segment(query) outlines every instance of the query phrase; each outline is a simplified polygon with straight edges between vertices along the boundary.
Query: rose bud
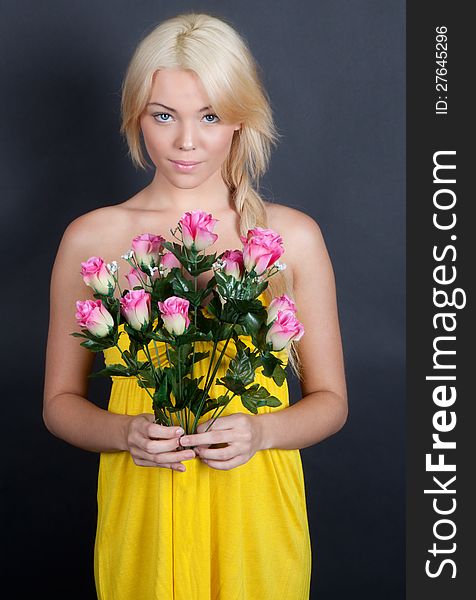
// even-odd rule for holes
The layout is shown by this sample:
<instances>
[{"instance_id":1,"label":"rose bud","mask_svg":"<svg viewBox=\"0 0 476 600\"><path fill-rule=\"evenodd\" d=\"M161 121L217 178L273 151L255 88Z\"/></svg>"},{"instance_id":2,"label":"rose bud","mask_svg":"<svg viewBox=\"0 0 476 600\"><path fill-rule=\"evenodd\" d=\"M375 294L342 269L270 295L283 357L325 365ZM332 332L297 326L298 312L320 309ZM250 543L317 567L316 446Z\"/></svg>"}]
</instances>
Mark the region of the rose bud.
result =
<instances>
[{"instance_id":1,"label":"rose bud","mask_svg":"<svg viewBox=\"0 0 476 600\"><path fill-rule=\"evenodd\" d=\"M189 301L185 299L174 296L168 298L163 302L158 301L158 305L164 325L168 332L172 334L179 335L183 334L190 324L190 320L188 315Z\"/></svg>"},{"instance_id":2,"label":"rose bud","mask_svg":"<svg viewBox=\"0 0 476 600\"><path fill-rule=\"evenodd\" d=\"M225 263L224 270L223 268L225 274L233 276L236 280L241 280L244 270L243 253L239 250L228 250L221 256L221 260Z\"/></svg>"},{"instance_id":3,"label":"rose bud","mask_svg":"<svg viewBox=\"0 0 476 600\"><path fill-rule=\"evenodd\" d=\"M94 256L81 263L81 274L86 285L90 287L96 292L105 295L112 295L116 285L115 278L102 258Z\"/></svg>"},{"instance_id":4,"label":"rose bud","mask_svg":"<svg viewBox=\"0 0 476 600\"><path fill-rule=\"evenodd\" d=\"M129 289L133 289L135 287L139 286L142 288L144 285L143 281L146 279L146 276L137 269L132 267L130 271L126 276L129 285Z\"/></svg>"},{"instance_id":5,"label":"rose bud","mask_svg":"<svg viewBox=\"0 0 476 600\"><path fill-rule=\"evenodd\" d=\"M284 252L283 243L281 236L271 229L258 227L248 230L247 237L241 236L240 238L244 245L243 250L243 257L245 269L249 272L254 268L258 276L264 273L266 269L276 262Z\"/></svg>"},{"instance_id":6,"label":"rose bud","mask_svg":"<svg viewBox=\"0 0 476 600\"><path fill-rule=\"evenodd\" d=\"M136 330L141 330L142 326L150 321L151 307L151 295L143 289L138 290L133 290L129 291L120 299L121 313L132 328Z\"/></svg>"},{"instance_id":7,"label":"rose bud","mask_svg":"<svg viewBox=\"0 0 476 600\"><path fill-rule=\"evenodd\" d=\"M212 215L200 210L193 211L184 213L179 222L181 226L182 240L185 247L191 249L193 243L197 251L201 251L210 246L218 239L218 235L212 232L217 220L212 217Z\"/></svg>"},{"instance_id":8,"label":"rose bud","mask_svg":"<svg viewBox=\"0 0 476 600\"><path fill-rule=\"evenodd\" d=\"M148 233L144 233L134 238L132 242L132 249L138 265L142 268L148 270L148 267L158 266L160 261L160 253L162 249L162 245L165 240L162 236Z\"/></svg>"},{"instance_id":9,"label":"rose bud","mask_svg":"<svg viewBox=\"0 0 476 600\"><path fill-rule=\"evenodd\" d=\"M101 338L110 334L114 327L114 320L112 316L105 307L100 299L96 300L76 301L76 312L75 316L79 326L85 328L94 335Z\"/></svg>"},{"instance_id":10,"label":"rose bud","mask_svg":"<svg viewBox=\"0 0 476 600\"><path fill-rule=\"evenodd\" d=\"M282 295L282 296L274 298L270 303L267 310L268 314L267 321L268 326L276 317L278 311L289 311L296 314L296 308L295 304L292 299L285 294Z\"/></svg>"},{"instance_id":11,"label":"rose bud","mask_svg":"<svg viewBox=\"0 0 476 600\"><path fill-rule=\"evenodd\" d=\"M165 252L161 259L161 266L166 276L172 268L176 267L181 268L181 263L175 256L172 252Z\"/></svg>"},{"instance_id":12,"label":"rose bud","mask_svg":"<svg viewBox=\"0 0 476 600\"><path fill-rule=\"evenodd\" d=\"M283 349L293 340L298 341L304 333L304 327L292 312L288 311L278 311L276 318L267 333L266 338L266 342L272 344L272 351L279 351Z\"/></svg>"}]
</instances>

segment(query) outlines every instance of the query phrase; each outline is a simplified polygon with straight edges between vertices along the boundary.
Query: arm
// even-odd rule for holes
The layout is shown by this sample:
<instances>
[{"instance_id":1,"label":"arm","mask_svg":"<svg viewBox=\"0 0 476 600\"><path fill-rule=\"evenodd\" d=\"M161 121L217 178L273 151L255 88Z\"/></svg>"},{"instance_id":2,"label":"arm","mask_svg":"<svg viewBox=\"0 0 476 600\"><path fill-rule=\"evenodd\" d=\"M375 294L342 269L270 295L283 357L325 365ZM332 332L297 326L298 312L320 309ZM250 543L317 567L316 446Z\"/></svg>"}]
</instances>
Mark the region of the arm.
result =
<instances>
[{"instance_id":1,"label":"arm","mask_svg":"<svg viewBox=\"0 0 476 600\"><path fill-rule=\"evenodd\" d=\"M286 251L285 262L292 269L297 316L304 325L305 333L299 342L298 351L302 362L303 374L301 383L302 399L290 406L276 411L254 415L239 413L218 418L207 432L208 421L199 425L196 434L184 436L181 441L183 445L196 444L198 454L209 466L219 469L231 469L249 460L259 450L275 448L286 449L299 449L318 443L338 431L345 423L347 416L347 398L342 350L338 320L335 285L332 267L319 227L313 219L302 212L282 206L282 218L275 220L270 226L282 234ZM209 444L228 444L228 447L210 448Z\"/></svg>"},{"instance_id":2,"label":"arm","mask_svg":"<svg viewBox=\"0 0 476 600\"><path fill-rule=\"evenodd\" d=\"M105 226L92 218L89 213L72 222L64 232L52 270L50 293L50 317L46 353L43 419L48 430L57 437L73 445L89 451L102 452L129 451L135 463L141 466L159 466L184 470L179 461L196 456L191 451L177 452L179 441L176 427L167 427L153 423L153 414L135 415L119 415L100 408L87 399L88 385L88 375L94 362L94 353L81 346L77 338L69 334L79 330L75 317L75 301L82 299L94 299L93 290L85 285L80 275L80 263L91 257L90 248L96 247L98 235L94 234Z\"/></svg>"},{"instance_id":3,"label":"arm","mask_svg":"<svg viewBox=\"0 0 476 600\"><path fill-rule=\"evenodd\" d=\"M273 448L294 449L308 447L325 439L339 430L345 423L347 416L347 397L342 349L338 318L334 275L331 263L319 226L312 218L293 209L288 209L293 222L285 243L288 264L292 267L294 283L294 297L298 309L297 316L304 325L305 332L298 344L298 352L303 366L303 377L301 382L302 400L284 409L258 415L261 427L261 449ZM307 257L303 261L303 249Z\"/></svg>"},{"instance_id":4,"label":"arm","mask_svg":"<svg viewBox=\"0 0 476 600\"><path fill-rule=\"evenodd\" d=\"M79 340L69 334L79 330L75 317L75 301L81 299L94 299L93 290L85 285L80 275L80 263L88 258L89 235L86 226L87 216L83 216L72 222L66 229L61 240L52 271L50 289L50 317L46 351L43 417L47 429L54 435L82 449L93 451L106 451L125 450L126 430L130 417L123 415L115 415L98 407L86 399L88 388L88 374L91 370L94 359L94 354L80 345Z\"/></svg>"},{"instance_id":5,"label":"arm","mask_svg":"<svg viewBox=\"0 0 476 600\"><path fill-rule=\"evenodd\" d=\"M334 275L331 263L319 226L312 218L293 209L288 209L295 218L285 243L287 263L291 265L294 279L294 296L298 309L297 316L304 325L305 332L298 344L298 352L303 366L303 377L301 382L302 400L284 409L258 415L260 423L260 447L264 449L271 448L296 449L311 446L327 438L339 430L346 421L348 409L342 347L339 326ZM303 261L303 249L307 257Z\"/></svg>"}]
</instances>

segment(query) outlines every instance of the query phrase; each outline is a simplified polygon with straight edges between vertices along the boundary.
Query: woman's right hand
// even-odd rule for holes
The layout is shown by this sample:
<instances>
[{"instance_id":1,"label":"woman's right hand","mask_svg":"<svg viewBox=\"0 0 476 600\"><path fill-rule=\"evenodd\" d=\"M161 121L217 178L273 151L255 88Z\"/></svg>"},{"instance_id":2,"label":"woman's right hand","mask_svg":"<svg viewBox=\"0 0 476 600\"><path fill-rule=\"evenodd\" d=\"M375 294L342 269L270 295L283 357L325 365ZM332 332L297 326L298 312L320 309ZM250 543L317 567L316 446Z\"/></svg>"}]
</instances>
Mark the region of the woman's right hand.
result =
<instances>
[{"instance_id":1,"label":"woman's right hand","mask_svg":"<svg viewBox=\"0 0 476 600\"><path fill-rule=\"evenodd\" d=\"M195 452L191 449L176 451L181 447L179 441L182 433L178 434L179 426L165 426L154 423L154 414L144 413L131 418L127 428L126 443L134 463L139 466L148 466L163 467L178 471L186 471L185 466L179 461L191 459L196 456Z\"/></svg>"}]
</instances>

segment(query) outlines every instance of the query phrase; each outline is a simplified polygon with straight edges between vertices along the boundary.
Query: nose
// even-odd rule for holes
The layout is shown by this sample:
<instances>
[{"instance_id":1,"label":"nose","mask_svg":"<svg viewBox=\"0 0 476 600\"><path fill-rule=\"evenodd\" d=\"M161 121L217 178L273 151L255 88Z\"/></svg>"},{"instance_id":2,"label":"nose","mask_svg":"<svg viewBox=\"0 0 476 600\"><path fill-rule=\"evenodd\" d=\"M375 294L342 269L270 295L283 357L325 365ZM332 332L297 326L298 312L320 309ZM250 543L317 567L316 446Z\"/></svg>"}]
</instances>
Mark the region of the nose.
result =
<instances>
[{"instance_id":1,"label":"nose","mask_svg":"<svg viewBox=\"0 0 476 600\"><path fill-rule=\"evenodd\" d=\"M197 132L195 130L193 125L184 123L180 129L177 139L177 144L180 149L185 150L191 150L195 149L196 145Z\"/></svg>"}]
</instances>

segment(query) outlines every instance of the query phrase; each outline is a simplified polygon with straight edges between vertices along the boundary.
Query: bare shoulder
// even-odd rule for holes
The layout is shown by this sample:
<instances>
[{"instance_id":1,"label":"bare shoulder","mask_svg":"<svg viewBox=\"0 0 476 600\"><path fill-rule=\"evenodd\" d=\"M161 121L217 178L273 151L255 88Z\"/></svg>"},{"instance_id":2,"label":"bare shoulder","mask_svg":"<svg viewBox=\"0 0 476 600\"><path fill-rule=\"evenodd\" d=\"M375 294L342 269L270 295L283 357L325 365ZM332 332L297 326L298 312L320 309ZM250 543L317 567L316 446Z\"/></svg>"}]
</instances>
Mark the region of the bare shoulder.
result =
<instances>
[{"instance_id":1,"label":"bare shoulder","mask_svg":"<svg viewBox=\"0 0 476 600\"><path fill-rule=\"evenodd\" d=\"M97 239L98 234L102 234L106 231L116 226L120 220L124 211L120 206L111 205L102 207L92 210L77 217L69 223L65 230L64 235L70 239L80 242L82 241L87 243L87 241Z\"/></svg>"},{"instance_id":2,"label":"bare shoulder","mask_svg":"<svg viewBox=\"0 0 476 600\"><path fill-rule=\"evenodd\" d=\"M119 205L110 205L92 210L77 217L70 222L64 231L61 243L62 246L66 245L71 246L78 252L87 254L96 248L106 249L108 240L114 240L115 236L114 233L121 229L121 223L126 222L125 210Z\"/></svg>"},{"instance_id":3,"label":"bare shoulder","mask_svg":"<svg viewBox=\"0 0 476 600\"><path fill-rule=\"evenodd\" d=\"M299 265L303 264L302 257L303 248L305 248L307 253L314 255L317 258L327 256L327 253L321 229L315 219L306 213L297 209L282 204L270 203L265 202L268 219L268 226L277 232L282 236L286 253L286 262L292 264L293 272L299 269Z\"/></svg>"},{"instance_id":4,"label":"bare shoulder","mask_svg":"<svg viewBox=\"0 0 476 600\"><path fill-rule=\"evenodd\" d=\"M312 235L320 232L320 228L314 218L302 211L292 207L281 204L265 202L268 218L268 223L271 228L279 226L284 234L289 234L291 235L297 231L302 232L303 229Z\"/></svg>"}]
</instances>

